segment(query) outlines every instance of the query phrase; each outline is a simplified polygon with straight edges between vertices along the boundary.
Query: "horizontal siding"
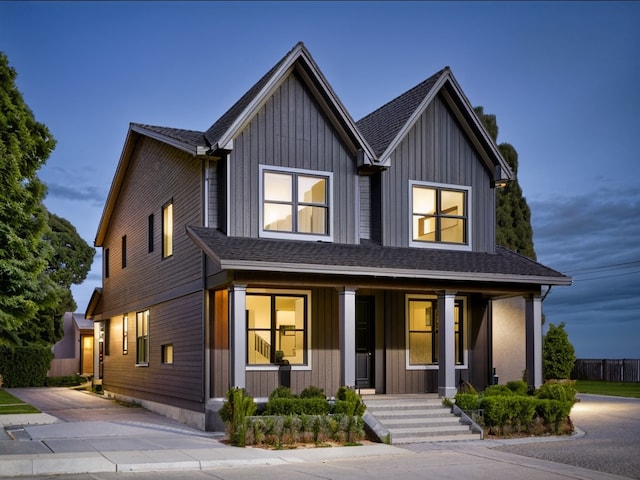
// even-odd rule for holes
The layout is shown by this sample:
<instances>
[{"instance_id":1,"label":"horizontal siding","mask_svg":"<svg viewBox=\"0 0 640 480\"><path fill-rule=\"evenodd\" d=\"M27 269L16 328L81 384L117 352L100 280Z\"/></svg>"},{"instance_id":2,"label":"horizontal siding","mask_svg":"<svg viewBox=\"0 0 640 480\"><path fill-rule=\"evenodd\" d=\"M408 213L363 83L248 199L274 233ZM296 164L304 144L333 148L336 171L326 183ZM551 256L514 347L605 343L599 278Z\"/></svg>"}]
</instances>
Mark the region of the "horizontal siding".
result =
<instances>
[{"instance_id":1,"label":"horizontal siding","mask_svg":"<svg viewBox=\"0 0 640 480\"><path fill-rule=\"evenodd\" d=\"M331 205L334 210L334 241L344 243L354 243L357 237L356 186L354 179L356 172L355 160L346 147L310 93L296 74L291 74L234 141L234 148L229 157L230 190L229 195L229 234L233 236L257 237L259 233L259 210L260 206L259 191L259 165L265 165L333 172L333 197Z\"/></svg>"},{"instance_id":2,"label":"horizontal siding","mask_svg":"<svg viewBox=\"0 0 640 480\"><path fill-rule=\"evenodd\" d=\"M391 156L391 167L382 174L383 190L382 210L383 214L383 241L385 245L405 247L409 246L411 233L409 181L414 180L472 187L471 210L472 225L471 238L474 251L493 251L495 247L495 190L491 188L490 175L448 108L440 99L436 98L429 106Z\"/></svg>"},{"instance_id":3,"label":"horizontal siding","mask_svg":"<svg viewBox=\"0 0 640 480\"><path fill-rule=\"evenodd\" d=\"M185 235L185 226L190 225L202 225L202 166L200 160L154 140L143 137L137 143L108 228L103 247L110 249L110 277L103 280L103 312L105 317L121 314L132 308L144 308L164 292L170 296L171 291L191 284L200 277L201 260L200 249ZM161 255L162 207L172 199L174 206L174 256L162 260ZM154 252L148 253L148 216L154 214ZM127 235L127 268L121 268L122 245L121 238Z\"/></svg>"},{"instance_id":4,"label":"horizontal siding","mask_svg":"<svg viewBox=\"0 0 640 480\"><path fill-rule=\"evenodd\" d=\"M105 389L125 393L133 397L161 402L184 408L199 410L203 409L203 367L202 304L200 292L168 302L151 306L149 322L150 356L148 366L136 366L136 311L128 312L128 354L124 355L122 351L122 316L113 317L109 322L109 354L104 357L103 385ZM161 361L161 348L162 344L173 344L174 352L174 364L164 366Z\"/></svg>"}]
</instances>

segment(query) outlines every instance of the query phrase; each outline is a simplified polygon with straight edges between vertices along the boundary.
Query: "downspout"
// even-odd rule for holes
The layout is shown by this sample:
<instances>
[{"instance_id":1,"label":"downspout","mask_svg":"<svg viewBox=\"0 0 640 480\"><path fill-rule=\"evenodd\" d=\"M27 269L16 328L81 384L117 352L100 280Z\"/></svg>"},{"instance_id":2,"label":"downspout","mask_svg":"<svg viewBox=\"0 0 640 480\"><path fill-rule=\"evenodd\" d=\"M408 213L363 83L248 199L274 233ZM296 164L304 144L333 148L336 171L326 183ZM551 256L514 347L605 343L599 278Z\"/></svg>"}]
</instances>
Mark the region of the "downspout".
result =
<instances>
[{"instance_id":1,"label":"downspout","mask_svg":"<svg viewBox=\"0 0 640 480\"><path fill-rule=\"evenodd\" d=\"M548 289L545 293L541 298L541 303L544 302L544 301L551 291L552 289L552 285L548 285Z\"/></svg>"}]
</instances>

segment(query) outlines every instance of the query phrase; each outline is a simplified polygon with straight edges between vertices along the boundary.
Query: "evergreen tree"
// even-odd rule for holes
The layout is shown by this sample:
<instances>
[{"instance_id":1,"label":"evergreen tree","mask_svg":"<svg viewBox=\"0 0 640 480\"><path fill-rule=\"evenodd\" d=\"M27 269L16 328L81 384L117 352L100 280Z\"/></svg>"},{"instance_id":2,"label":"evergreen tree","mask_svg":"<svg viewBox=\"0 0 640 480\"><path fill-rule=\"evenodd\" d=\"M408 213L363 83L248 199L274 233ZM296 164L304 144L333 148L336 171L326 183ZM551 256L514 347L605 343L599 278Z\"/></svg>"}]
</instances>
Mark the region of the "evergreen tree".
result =
<instances>
[{"instance_id":1,"label":"evergreen tree","mask_svg":"<svg viewBox=\"0 0 640 480\"><path fill-rule=\"evenodd\" d=\"M533 240L533 231L531 225L531 214L530 210L517 179L518 165L518 154L514 147L507 143L500 143L497 148L512 169L516 179L497 191L496 224L496 240L498 244L535 260L536 256ZM479 106L474 109L488 132L496 143L499 131L495 115L485 114L483 107Z\"/></svg>"},{"instance_id":2,"label":"evergreen tree","mask_svg":"<svg viewBox=\"0 0 640 480\"><path fill-rule=\"evenodd\" d=\"M576 360L574 346L569 342L568 334L565 329L565 324L564 322L557 326L551 323L549 325L549 329L543 339L543 373L545 380L554 379L569 379Z\"/></svg>"},{"instance_id":3,"label":"evergreen tree","mask_svg":"<svg viewBox=\"0 0 640 480\"><path fill-rule=\"evenodd\" d=\"M45 240L44 235L48 228L47 213L42 203L45 193L45 185L37 178L37 171L44 163L55 146L55 141L46 126L36 121L15 84L16 72L8 63L6 55L0 51L0 199L0 297L0 343L17 343L16 333L22 323L34 317L41 303L47 295L41 287L40 280L53 253L51 245Z\"/></svg>"}]
</instances>

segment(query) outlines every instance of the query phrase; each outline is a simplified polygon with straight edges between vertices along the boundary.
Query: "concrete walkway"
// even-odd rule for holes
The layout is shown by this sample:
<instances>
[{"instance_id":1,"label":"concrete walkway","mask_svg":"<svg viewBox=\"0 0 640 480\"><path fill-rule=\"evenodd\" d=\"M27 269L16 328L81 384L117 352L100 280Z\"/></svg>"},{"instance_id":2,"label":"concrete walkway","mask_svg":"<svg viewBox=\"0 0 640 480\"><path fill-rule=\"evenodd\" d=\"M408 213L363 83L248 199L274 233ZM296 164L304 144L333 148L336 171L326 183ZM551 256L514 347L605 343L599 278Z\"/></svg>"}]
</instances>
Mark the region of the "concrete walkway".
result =
<instances>
[{"instance_id":1,"label":"concrete walkway","mask_svg":"<svg viewBox=\"0 0 640 480\"><path fill-rule=\"evenodd\" d=\"M484 478L478 468L478 459L482 459L483 470L490 466L492 470L509 472L509 479L515 474L521 479L618 479L625 478L570 466L494 451L489 448L506 443L489 441L451 442L435 444L418 452L405 448L380 444L370 444L354 447L314 448L276 451L256 448L235 448L222 443L222 435L193 429L141 408L124 406L114 401L84 392L63 388L8 389L13 395L47 413L26 415L0 415L0 477L14 477L40 475L115 472L209 470L221 468L265 465L324 464L350 459L399 461L419 455L422 461L432 456L434 464L442 471L442 452L455 453L457 461L450 465L456 477L462 473L468 478Z\"/></svg>"}]
</instances>

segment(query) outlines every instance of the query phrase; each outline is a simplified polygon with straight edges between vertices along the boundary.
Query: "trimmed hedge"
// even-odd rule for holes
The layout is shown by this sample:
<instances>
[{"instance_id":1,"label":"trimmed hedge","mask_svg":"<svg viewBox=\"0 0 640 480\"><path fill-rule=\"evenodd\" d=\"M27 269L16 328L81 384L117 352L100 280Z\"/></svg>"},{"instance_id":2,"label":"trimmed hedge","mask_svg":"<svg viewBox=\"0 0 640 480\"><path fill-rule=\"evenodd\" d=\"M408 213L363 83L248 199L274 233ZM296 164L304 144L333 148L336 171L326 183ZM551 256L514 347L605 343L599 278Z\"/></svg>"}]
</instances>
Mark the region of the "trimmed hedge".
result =
<instances>
[{"instance_id":1,"label":"trimmed hedge","mask_svg":"<svg viewBox=\"0 0 640 480\"><path fill-rule=\"evenodd\" d=\"M548 382L543 385L532 395L522 394L526 387L523 382L510 382L510 385L498 385L489 387L479 394L460 393L455 396L456 405L462 410L468 413L476 411L483 412L481 421L490 433L501 435L512 432L520 432L544 434L561 432L566 425L566 430L573 430L569 417L571 409L575 402L576 391L572 382Z\"/></svg>"},{"instance_id":2,"label":"trimmed hedge","mask_svg":"<svg viewBox=\"0 0 640 480\"><path fill-rule=\"evenodd\" d=\"M27 387L40 387L46 385L46 375L50 367L53 357L53 353L50 346L33 344L25 346L0 346L0 373L3 378L3 386L8 388Z\"/></svg>"},{"instance_id":3,"label":"trimmed hedge","mask_svg":"<svg viewBox=\"0 0 640 480\"><path fill-rule=\"evenodd\" d=\"M343 387L338 390L335 403L331 404L327 399L322 389L315 387L306 387L299 396L294 395L288 387L277 387L269 396L265 411L262 416L253 416L255 409L253 399L242 389L230 389L226 396L226 400L219 412L221 418L227 425L230 443L237 446L254 445L269 445L278 447L298 443L322 443L330 440L345 443L356 442L364 437L364 426L362 415L366 408L359 395L353 390Z\"/></svg>"}]
</instances>

